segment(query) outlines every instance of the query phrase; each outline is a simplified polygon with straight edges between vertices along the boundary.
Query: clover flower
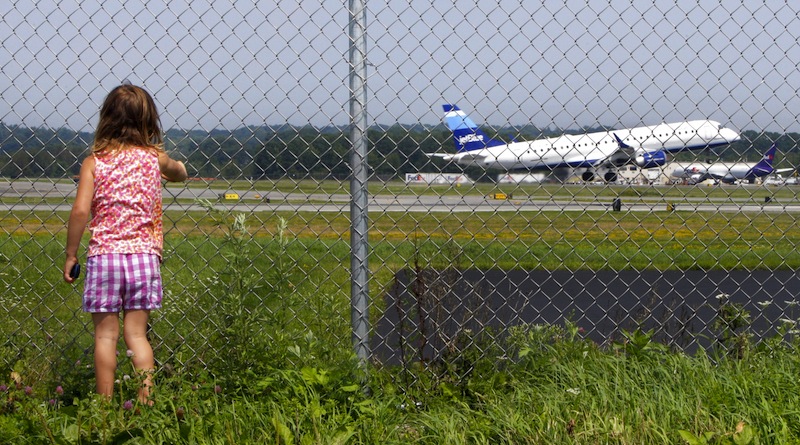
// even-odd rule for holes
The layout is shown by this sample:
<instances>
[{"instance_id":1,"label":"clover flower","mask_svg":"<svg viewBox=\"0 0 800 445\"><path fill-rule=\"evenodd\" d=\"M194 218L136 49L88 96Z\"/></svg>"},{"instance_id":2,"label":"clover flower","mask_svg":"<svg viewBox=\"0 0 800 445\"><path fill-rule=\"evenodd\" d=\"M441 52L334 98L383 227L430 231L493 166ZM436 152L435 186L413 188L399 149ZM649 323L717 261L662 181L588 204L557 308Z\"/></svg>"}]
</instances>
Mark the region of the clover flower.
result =
<instances>
[{"instance_id":1,"label":"clover flower","mask_svg":"<svg viewBox=\"0 0 800 445\"><path fill-rule=\"evenodd\" d=\"M126 400L123 404L123 409L127 411L129 411L133 409L133 404L132 400Z\"/></svg>"}]
</instances>

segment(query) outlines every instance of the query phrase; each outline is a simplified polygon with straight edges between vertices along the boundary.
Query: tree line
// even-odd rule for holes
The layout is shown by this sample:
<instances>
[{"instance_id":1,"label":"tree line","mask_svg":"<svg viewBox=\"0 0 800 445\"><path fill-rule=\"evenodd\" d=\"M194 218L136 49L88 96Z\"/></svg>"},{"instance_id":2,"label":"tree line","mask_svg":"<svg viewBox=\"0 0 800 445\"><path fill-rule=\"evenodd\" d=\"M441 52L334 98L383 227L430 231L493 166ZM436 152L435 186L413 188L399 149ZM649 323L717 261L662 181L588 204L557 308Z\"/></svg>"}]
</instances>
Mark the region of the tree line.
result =
<instances>
[{"instance_id":1,"label":"tree line","mask_svg":"<svg viewBox=\"0 0 800 445\"><path fill-rule=\"evenodd\" d=\"M275 179L287 177L343 180L349 177L349 130L345 127L282 126L243 127L233 130L215 130L211 131L170 129L165 132L165 148L175 157L185 161L191 176L224 179ZM89 152L94 134L61 128L28 127L0 123L0 176L13 178L22 177L41 177L56 178L71 177L78 174L81 161ZM397 124L389 126L373 126L368 131L368 162L371 176L386 180L403 177L406 172L464 172L479 180L493 178L498 173L474 168L465 168L426 157L425 153L454 151L451 132L445 126L407 125ZM742 132L741 141L715 151L680 153L673 159L683 161L708 160L741 161L757 161L773 142L779 144L775 167L800 167L800 133L777 133L746 130ZM553 136L563 132L524 126L487 129L490 136L506 140L522 140ZM577 133L608 130L603 128L585 128L564 132Z\"/></svg>"}]
</instances>

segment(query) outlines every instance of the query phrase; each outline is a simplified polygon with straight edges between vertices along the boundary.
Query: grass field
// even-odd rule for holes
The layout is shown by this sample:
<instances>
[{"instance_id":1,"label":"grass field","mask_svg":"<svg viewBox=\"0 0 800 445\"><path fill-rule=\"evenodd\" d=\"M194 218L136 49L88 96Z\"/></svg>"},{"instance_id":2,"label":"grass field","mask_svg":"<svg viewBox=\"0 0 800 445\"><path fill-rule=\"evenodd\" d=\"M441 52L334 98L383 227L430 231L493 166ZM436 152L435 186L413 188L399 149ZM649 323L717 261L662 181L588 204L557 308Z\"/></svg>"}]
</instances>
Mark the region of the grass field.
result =
<instances>
[{"instance_id":1,"label":"grass field","mask_svg":"<svg viewBox=\"0 0 800 445\"><path fill-rule=\"evenodd\" d=\"M477 335L464 344L458 355L436 363L416 362L397 369L371 365L368 373L353 359L350 324L348 213L275 213L169 212L165 213L165 307L152 316L152 336L160 366L157 378L159 390L154 408L130 404L136 379L121 382L117 397L109 404L92 398L91 329L79 309L80 293L60 279L67 213L26 211L3 214L0 240L2 339L0 351L0 443L455 443L757 443L795 443L800 440L800 364L794 324L788 319L780 337L757 344L747 343L746 322L730 330L718 355L688 357L651 341L647 333L631 333L625 340L603 348L583 338L575 326L517 326L501 341L489 342ZM789 213L596 212L548 213L385 213L370 218L371 317L380 314L382 298L395 273L421 258L424 267L448 267L456 256L463 267L578 270L797 269L800 265L797 218ZM762 190L665 188L665 192L698 199L757 199ZM531 187L530 194L592 199L604 193L632 193L632 189L555 188ZM441 193L490 193L494 188L449 188ZM120 375L131 375L122 347ZM779 189L783 200L795 199L791 189ZM743 314L731 313L728 321L743 322ZM406 194L423 191L398 185ZM645 190L635 189L642 200L649 198Z\"/></svg>"}]
</instances>

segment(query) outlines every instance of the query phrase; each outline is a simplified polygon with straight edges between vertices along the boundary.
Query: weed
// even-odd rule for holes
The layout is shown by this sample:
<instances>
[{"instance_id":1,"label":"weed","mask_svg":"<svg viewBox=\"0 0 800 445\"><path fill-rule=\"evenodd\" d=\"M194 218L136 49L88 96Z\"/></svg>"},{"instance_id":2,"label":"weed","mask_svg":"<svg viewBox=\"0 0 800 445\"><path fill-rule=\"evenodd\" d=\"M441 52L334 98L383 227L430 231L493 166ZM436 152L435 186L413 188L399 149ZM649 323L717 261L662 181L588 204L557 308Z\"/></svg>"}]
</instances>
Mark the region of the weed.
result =
<instances>
[{"instance_id":1,"label":"weed","mask_svg":"<svg viewBox=\"0 0 800 445\"><path fill-rule=\"evenodd\" d=\"M752 335L749 331L749 327L751 319L750 313L745 309L743 304L731 302L729 294L718 294L716 298L718 305L715 319L712 325L714 329L718 330L717 344L723 352L737 358L743 358L750 348L750 342Z\"/></svg>"}]
</instances>

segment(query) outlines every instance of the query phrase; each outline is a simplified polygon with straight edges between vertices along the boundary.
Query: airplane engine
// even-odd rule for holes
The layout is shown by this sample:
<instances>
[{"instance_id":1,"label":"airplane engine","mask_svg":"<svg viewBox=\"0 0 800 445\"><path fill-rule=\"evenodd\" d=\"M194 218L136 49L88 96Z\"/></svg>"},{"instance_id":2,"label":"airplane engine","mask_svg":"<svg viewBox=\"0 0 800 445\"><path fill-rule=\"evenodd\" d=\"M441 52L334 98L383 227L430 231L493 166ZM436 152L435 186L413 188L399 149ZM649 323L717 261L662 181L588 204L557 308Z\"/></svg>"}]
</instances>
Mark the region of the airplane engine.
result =
<instances>
[{"instance_id":1,"label":"airplane engine","mask_svg":"<svg viewBox=\"0 0 800 445\"><path fill-rule=\"evenodd\" d=\"M617 181L618 177L617 173L614 169L610 169L603 171L596 171L589 169L582 173L581 178L585 182L592 182L598 179L598 177L602 177L602 181L609 183L613 183Z\"/></svg>"},{"instance_id":2,"label":"airplane engine","mask_svg":"<svg viewBox=\"0 0 800 445\"><path fill-rule=\"evenodd\" d=\"M635 160L636 164L641 168L647 168L660 167L666 164L667 161L666 152L662 151L654 151L652 152L640 151L636 153Z\"/></svg>"}]
</instances>

